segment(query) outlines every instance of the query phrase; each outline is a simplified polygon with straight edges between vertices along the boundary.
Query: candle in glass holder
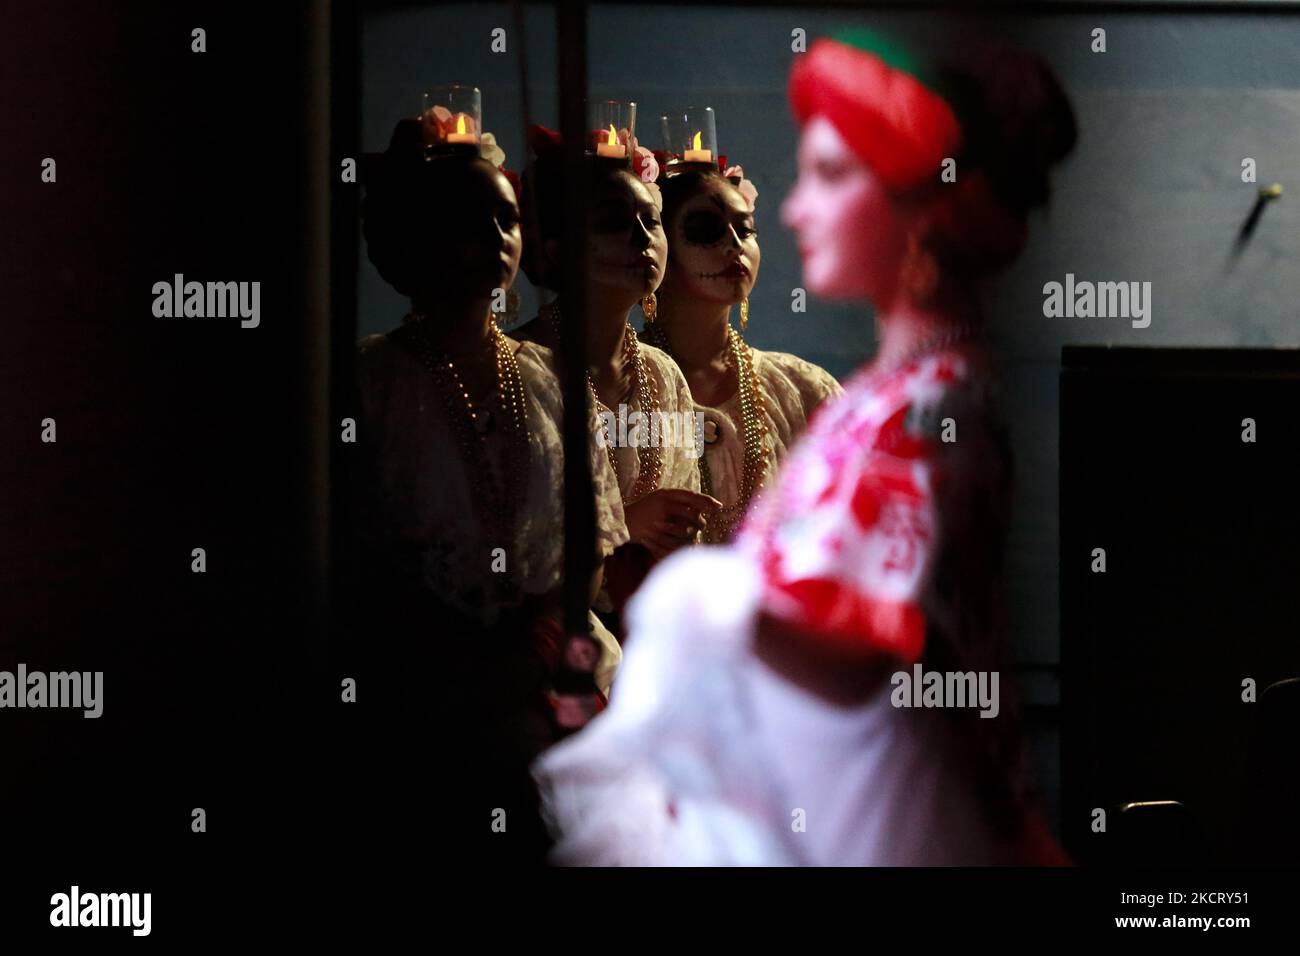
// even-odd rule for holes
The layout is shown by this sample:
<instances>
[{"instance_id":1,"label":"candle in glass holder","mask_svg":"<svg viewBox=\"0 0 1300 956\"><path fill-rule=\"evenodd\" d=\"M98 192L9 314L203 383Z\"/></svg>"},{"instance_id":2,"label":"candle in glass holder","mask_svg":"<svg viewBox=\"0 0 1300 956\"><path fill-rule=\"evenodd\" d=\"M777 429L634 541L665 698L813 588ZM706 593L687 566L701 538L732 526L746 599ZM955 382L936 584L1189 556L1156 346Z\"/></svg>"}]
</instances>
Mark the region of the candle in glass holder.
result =
<instances>
[{"instance_id":1,"label":"candle in glass holder","mask_svg":"<svg viewBox=\"0 0 1300 956\"><path fill-rule=\"evenodd\" d=\"M588 140L589 146L599 157L625 160L635 146L636 106L635 102L607 100L588 104L588 129L592 131Z\"/></svg>"},{"instance_id":2,"label":"candle in glass holder","mask_svg":"<svg viewBox=\"0 0 1300 956\"><path fill-rule=\"evenodd\" d=\"M597 142L597 156L620 159L626 158L626 147L618 141L617 133L611 123L606 135L606 142Z\"/></svg>"},{"instance_id":3,"label":"candle in glass holder","mask_svg":"<svg viewBox=\"0 0 1300 956\"><path fill-rule=\"evenodd\" d=\"M450 149L457 151L478 148L482 124L481 94L478 88L459 85L436 86L422 94L423 143L430 155Z\"/></svg>"},{"instance_id":4,"label":"candle in glass holder","mask_svg":"<svg viewBox=\"0 0 1300 956\"><path fill-rule=\"evenodd\" d=\"M456 129L448 133L446 139L448 143L458 143L477 144L476 134L467 131L466 122L466 117L464 113L459 113L456 119Z\"/></svg>"},{"instance_id":5,"label":"candle in glass holder","mask_svg":"<svg viewBox=\"0 0 1300 956\"><path fill-rule=\"evenodd\" d=\"M713 161L712 156L712 150L701 148L701 142L702 134L698 130L694 135L692 144L692 148L686 149L683 155L683 161L688 162L701 162L710 163Z\"/></svg>"}]
</instances>

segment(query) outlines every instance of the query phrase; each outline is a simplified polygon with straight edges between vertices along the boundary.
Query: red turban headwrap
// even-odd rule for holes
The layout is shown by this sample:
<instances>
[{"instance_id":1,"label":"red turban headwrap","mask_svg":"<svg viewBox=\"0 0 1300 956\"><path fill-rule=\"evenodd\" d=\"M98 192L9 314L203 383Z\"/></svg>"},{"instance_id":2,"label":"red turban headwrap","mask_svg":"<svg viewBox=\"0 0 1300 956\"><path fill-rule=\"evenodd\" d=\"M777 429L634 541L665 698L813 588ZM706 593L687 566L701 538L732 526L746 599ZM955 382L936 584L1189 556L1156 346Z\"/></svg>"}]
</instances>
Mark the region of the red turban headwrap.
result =
<instances>
[{"instance_id":1,"label":"red turban headwrap","mask_svg":"<svg viewBox=\"0 0 1300 956\"><path fill-rule=\"evenodd\" d=\"M950 104L911 72L853 41L864 35L859 34L848 40L821 38L796 59L790 76L789 95L795 116L801 124L816 115L826 116L851 148L893 190L904 191L938 173L943 158L956 155L963 141L959 123ZM901 57L890 57L901 64Z\"/></svg>"}]
</instances>

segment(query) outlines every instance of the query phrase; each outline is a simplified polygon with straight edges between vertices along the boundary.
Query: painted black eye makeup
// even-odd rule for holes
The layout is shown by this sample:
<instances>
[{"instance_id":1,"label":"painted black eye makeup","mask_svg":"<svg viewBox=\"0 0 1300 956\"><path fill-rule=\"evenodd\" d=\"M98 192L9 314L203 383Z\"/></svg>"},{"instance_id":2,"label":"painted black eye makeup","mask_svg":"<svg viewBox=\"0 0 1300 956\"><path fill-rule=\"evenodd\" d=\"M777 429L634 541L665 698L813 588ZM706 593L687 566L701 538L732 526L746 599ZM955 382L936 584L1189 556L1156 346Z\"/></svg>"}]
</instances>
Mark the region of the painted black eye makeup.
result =
<instances>
[{"instance_id":1,"label":"painted black eye makeup","mask_svg":"<svg viewBox=\"0 0 1300 956\"><path fill-rule=\"evenodd\" d=\"M687 242L699 245L712 245L723 239L727 231L727 221L721 213L713 210L697 210L686 215L682 222L683 235Z\"/></svg>"},{"instance_id":2,"label":"painted black eye makeup","mask_svg":"<svg viewBox=\"0 0 1300 956\"><path fill-rule=\"evenodd\" d=\"M616 201L607 201L596 204L591 224L593 231L604 234L620 232L630 229L635 222L636 214L628 204Z\"/></svg>"},{"instance_id":3,"label":"painted black eye makeup","mask_svg":"<svg viewBox=\"0 0 1300 956\"><path fill-rule=\"evenodd\" d=\"M658 209L652 204L640 207L638 216L642 225L648 230L653 231L661 226Z\"/></svg>"},{"instance_id":4,"label":"painted black eye makeup","mask_svg":"<svg viewBox=\"0 0 1300 956\"><path fill-rule=\"evenodd\" d=\"M515 206L508 204L502 204L499 208L496 217L498 223L502 229L509 230L513 228L520 223L520 214Z\"/></svg>"},{"instance_id":5,"label":"painted black eye makeup","mask_svg":"<svg viewBox=\"0 0 1300 956\"><path fill-rule=\"evenodd\" d=\"M689 243L700 245L712 245L727 237L730 223L726 215L710 210L701 210L688 214L682 221L683 236ZM757 231L747 218L735 222L734 227L737 237L742 241L757 235Z\"/></svg>"}]
</instances>

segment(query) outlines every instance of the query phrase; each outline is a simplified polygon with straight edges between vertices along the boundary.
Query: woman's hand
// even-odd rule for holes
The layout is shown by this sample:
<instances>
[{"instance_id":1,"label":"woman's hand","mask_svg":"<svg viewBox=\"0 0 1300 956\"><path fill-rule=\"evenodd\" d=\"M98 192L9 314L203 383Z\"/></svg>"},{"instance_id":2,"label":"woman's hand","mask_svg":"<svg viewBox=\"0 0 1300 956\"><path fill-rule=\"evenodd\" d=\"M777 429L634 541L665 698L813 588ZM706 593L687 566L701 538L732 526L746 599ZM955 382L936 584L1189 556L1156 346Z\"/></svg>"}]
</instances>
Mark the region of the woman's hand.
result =
<instances>
[{"instance_id":1,"label":"woman's hand","mask_svg":"<svg viewBox=\"0 0 1300 956\"><path fill-rule=\"evenodd\" d=\"M656 559L660 559L685 544L694 543L697 533L707 526L708 514L722 507L722 502L710 496L682 489L669 489L661 488L649 493L636 501L625 506L625 516L631 540L645 546Z\"/></svg>"}]
</instances>

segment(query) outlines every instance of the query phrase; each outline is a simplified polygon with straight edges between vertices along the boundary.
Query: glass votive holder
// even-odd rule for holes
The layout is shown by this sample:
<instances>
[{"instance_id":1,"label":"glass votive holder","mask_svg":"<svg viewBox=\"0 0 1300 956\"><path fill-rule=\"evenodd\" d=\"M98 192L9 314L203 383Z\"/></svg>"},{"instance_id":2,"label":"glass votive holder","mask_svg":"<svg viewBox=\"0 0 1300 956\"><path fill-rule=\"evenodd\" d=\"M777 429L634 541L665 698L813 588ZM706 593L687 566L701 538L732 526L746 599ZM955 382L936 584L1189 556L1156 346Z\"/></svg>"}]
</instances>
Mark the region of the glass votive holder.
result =
<instances>
[{"instance_id":1,"label":"glass votive holder","mask_svg":"<svg viewBox=\"0 0 1300 956\"><path fill-rule=\"evenodd\" d=\"M635 131L636 127L636 102L608 100L590 103L588 110L591 147L597 156L605 159L629 160L636 145Z\"/></svg>"},{"instance_id":2,"label":"glass votive holder","mask_svg":"<svg viewBox=\"0 0 1300 956\"><path fill-rule=\"evenodd\" d=\"M716 136L715 115L712 107L689 107L683 110L662 115L661 119L664 147L670 157L667 173L672 167L689 165L695 167L716 166L718 155Z\"/></svg>"},{"instance_id":3,"label":"glass votive holder","mask_svg":"<svg viewBox=\"0 0 1300 956\"><path fill-rule=\"evenodd\" d=\"M427 156L462 151L470 154L479 153L482 128L481 95L479 88L462 85L445 85L432 88L423 94L421 113L424 146Z\"/></svg>"}]
</instances>

